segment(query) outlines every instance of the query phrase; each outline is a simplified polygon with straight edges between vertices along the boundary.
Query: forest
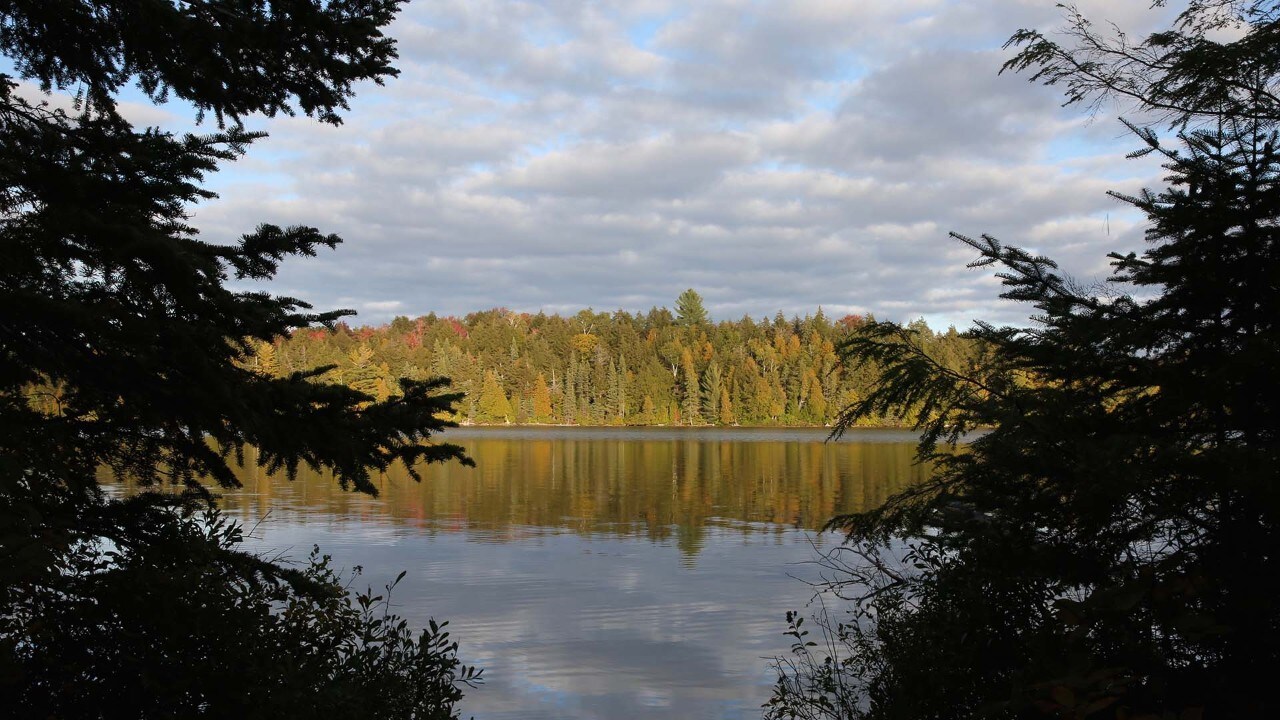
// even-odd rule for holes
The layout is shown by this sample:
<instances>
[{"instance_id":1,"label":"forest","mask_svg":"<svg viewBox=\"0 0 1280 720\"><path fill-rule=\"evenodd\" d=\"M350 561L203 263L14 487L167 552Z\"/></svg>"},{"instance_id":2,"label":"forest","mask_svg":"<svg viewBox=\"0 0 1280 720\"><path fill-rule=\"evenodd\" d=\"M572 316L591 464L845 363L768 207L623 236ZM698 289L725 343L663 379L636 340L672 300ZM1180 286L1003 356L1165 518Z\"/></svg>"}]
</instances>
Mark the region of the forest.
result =
<instances>
[{"instance_id":1,"label":"forest","mask_svg":"<svg viewBox=\"0 0 1280 720\"><path fill-rule=\"evenodd\" d=\"M839 347L872 318L850 314L834 321L819 308L812 314L787 318L780 312L772 319L709 322L698 293L689 289L678 299L675 311L656 307L645 313L582 311L572 316L522 313L500 308L454 317L431 314L413 319L398 316L388 325L302 329L271 343L258 342L250 359L253 369L279 377L331 366L325 377L382 401L398 394L401 379L451 378L453 389L466 395L447 419L464 424L668 425L830 425L843 409L868 394L881 378L873 365L855 366L839 363ZM937 333L919 319L906 327L942 366L959 369L972 362L975 344L953 328ZM865 425L895 426L914 423L914 414L909 411L862 418Z\"/></svg>"}]
</instances>

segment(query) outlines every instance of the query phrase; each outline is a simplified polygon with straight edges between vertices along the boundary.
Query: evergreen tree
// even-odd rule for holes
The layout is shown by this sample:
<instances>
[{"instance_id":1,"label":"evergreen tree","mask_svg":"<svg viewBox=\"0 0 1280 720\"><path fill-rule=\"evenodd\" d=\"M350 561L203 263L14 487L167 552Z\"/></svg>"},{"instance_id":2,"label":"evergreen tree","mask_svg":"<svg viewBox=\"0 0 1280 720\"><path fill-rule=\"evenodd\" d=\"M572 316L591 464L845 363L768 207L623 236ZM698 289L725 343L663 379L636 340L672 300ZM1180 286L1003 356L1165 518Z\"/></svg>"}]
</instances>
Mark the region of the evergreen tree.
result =
<instances>
[{"instance_id":1,"label":"evergreen tree","mask_svg":"<svg viewBox=\"0 0 1280 720\"><path fill-rule=\"evenodd\" d=\"M624 405L622 398L622 388L616 363L610 358L606 378L607 387L606 398L606 415L609 421L621 420L621 415Z\"/></svg>"},{"instance_id":2,"label":"evergreen tree","mask_svg":"<svg viewBox=\"0 0 1280 720\"><path fill-rule=\"evenodd\" d=\"M701 385L703 406L702 411L703 416L707 418L719 418L719 405L723 387L723 376L718 362L712 361L704 371Z\"/></svg>"},{"instance_id":3,"label":"evergreen tree","mask_svg":"<svg viewBox=\"0 0 1280 720\"><path fill-rule=\"evenodd\" d=\"M933 477L874 512L835 520L850 533L845 552L863 557L833 589L855 599L849 616L828 626L831 657L819 651L794 618L795 655L784 665L769 715L776 717L918 718L923 717L1273 717L1280 707L1268 684L1280 668L1280 607L1275 602L1280 566L1280 417L1266 392L1280 369L1280 137L1275 93L1280 73L1276 4L1193 3L1174 30L1115 47L1077 23L1089 45L1078 51L1032 43L1021 61L1046 68L1039 77L1067 83L1071 100L1106 91L1139 98L1149 109L1171 113L1181 147L1168 147L1149 129L1133 127L1146 152L1162 155L1169 173L1167 190L1120 198L1147 214L1147 252L1112 256L1115 272L1105 294L1091 294L1059 276L1052 262L984 237L958 237L979 253L979 265L998 265L1008 299L1030 303L1037 313L1033 328L976 327L986 350L965 373L946 367L922 344L920 332L875 321L844 347L850 358L883 367L882 383L843 415L841 428L866 414L921 409L922 456L937 466ZM983 425L992 428L961 453L938 451L936 444ZM1232 11L1240 31L1209 36Z\"/></svg>"},{"instance_id":4,"label":"evergreen tree","mask_svg":"<svg viewBox=\"0 0 1280 720\"><path fill-rule=\"evenodd\" d=\"M642 402L641 415L643 422L650 423L654 423L658 422L657 415L657 410L654 402L651 396L646 394L643 398Z\"/></svg>"},{"instance_id":5,"label":"evergreen tree","mask_svg":"<svg viewBox=\"0 0 1280 720\"><path fill-rule=\"evenodd\" d=\"M717 418L720 425L731 425L736 424L736 418L733 411L732 404L729 391L726 389L722 389L720 395Z\"/></svg>"},{"instance_id":6,"label":"evergreen tree","mask_svg":"<svg viewBox=\"0 0 1280 720\"><path fill-rule=\"evenodd\" d=\"M598 386L594 383L592 368L589 360L584 357L578 359L577 408L576 412L579 424L590 425L597 424L599 419L597 415L599 407L594 401L598 394L597 390Z\"/></svg>"},{"instance_id":7,"label":"evergreen tree","mask_svg":"<svg viewBox=\"0 0 1280 720\"><path fill-rule=\"evenodd\" d=\"M266 342L259 342L254 348L254 369L263 374L274 377L280 375L280 363L274 343Z\"/></svg>"},{"instance_id":8,"label":"evergreen tree","mask_svg":"<svg viewBox=\"0 0 1280 720\"><path fill-rule=\"evenodd\" d=\"M354 348L348 353L347 364L341 371L341 380L348 387L372 398L376 398L379 392L379 383L381 379L380 368L375 364L373 351L368 345L362 344Z\"/></svg>"},{"instance_id":9,"label":"evergreen tree","mask_svg":"<svg viewBox=\"0 0 1280 720\"><path fill-rule=\"evenodd\" d=\"M709 320L708 314L704 307L702 297L693 289L689 288L679 295L675 303L676 317L676 323L681 326L690 327L695 327L707 324Z\"/></svg>"},{"instance_id":10,"label":"evergreen tree","mask_svg":"<svg viewBox=\"0 0 1280 720\"><path fill-rule=\"evenodd\" d=\"M822 422L827 416L827 408L828 404L821 384L813 370L809 368L802 377L802 395L804 399L805 417L816 422Z\"/></svg>"},{"instance_id":11,"label":"evergreen tree","mask_svg":"<svg viewBox=\"0 0 1280 720\"><path fill-rule=\"evenodd\" d=\"M301 569L267 562L238 548L243 533L211 512L209 484L237 486L232 466L250 445L267 468L293 471L302 463L332 472L343 487L376 494L371 475L401 461L416 475L417 463L464 458L459 447L429 443L458 396L441 393L444 381L403 381L402 394L383 403L322 378L330 366L276 378L253 368L254 350L298 330L337 321L345 311L314 313L301 300L230 289L227 281L268 281L286 257L313 254L340 241L313 228L260 225L229 246L204 243L188 223L187 209L214 196L200 185L220 164L235 160L261 135L244 130L240 120L252 114L302 113L336 125L356 82L393 76L394 43L381 34L399 6L398 0L234 0L142 3L119 0L63 0L0 4L0 52L22 81L81 100L74 115L20 97L14 77L0 74L0 379L0 692L7 717L450 717L459 694L453 683L469 675L436 625L417 638L366 595L354 603L320 556ZM136 129L117 112L115 93L128 82L156 102L177 97L216 120L219 130L198 136ZM183 492L116 499L102 493L96 477L102 468ZM47 388L58 394L56 408L29 401Z\"/></svg>"},{"instance_id":12,"label":"evergreen tree","mask_svg":"<svg viewBox=\"0 0 1280 720\"><path fill-rule=\"evenodd\" d=\"M688 425L699 425L702 421L700 412L701 402L701 393L698 375L694 365L691 352L687 348L682 352L681 363L683 378L683 401L680 407L681 413L681 421Z\"/></svg>"},{"instance_id":13,"label":"evergreen tree","mask_svg":"<svg viewBox=\"0 0 1280 720\"><path fill-rule=\"evenodd\" d=\"M618 377L618 390L617 394L619 403L618 412L619 419L625 423L629 415L630 407L628 401L628 395L630 391L630 374L628 367L626 356L622 355Z\"/></svg>"},{"instance_id":14,"label":"evergreen tree","mask_svg":"<svg viewBox=\"0 0 1280 720\"><path fill-rule=\"evenodd\" d=\"M551 422L553 418L553 408L551 394L544 375L539 373L534 385L532 401L532 414L534 422L543 423Z\"/></svg>"},{"instance_id":15,"label":"evergreen tree","mask_svg":"<svg viewBox=\"0 0 1280 720\"><path fill-rule=\"evenodd\" d=\"M513 417L513 410L506 394L494 371L490 370L485 372L483 385L478 400L478 410L476 419L481 422L491 422L510 423Z\"/></svg>"},{"instance_id":16,"label":"evergreen tree","mask_svg":"<svg viewBox=\"0 0 1280 720\"><path fill-rule=\"evenodd\" d=\"M566 366L564 390L563 389L561 415L565 424L575 424L578 414L578 392L577 388L578 366L576 350Z\"/></svg>"}]
</instances>

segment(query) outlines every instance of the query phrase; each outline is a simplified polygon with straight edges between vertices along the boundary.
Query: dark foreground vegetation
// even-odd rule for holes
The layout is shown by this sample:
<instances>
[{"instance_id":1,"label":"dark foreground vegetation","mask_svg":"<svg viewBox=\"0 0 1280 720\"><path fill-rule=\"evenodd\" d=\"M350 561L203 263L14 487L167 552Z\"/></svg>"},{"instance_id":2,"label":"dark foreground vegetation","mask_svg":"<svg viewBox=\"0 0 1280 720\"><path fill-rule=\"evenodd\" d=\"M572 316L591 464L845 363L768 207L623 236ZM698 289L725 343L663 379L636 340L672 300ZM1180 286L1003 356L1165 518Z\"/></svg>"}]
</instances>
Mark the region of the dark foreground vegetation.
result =
<instances>
[{"instance_id":1,"label":"dark foreground vegetation","mask_svg":"<svg viewBox=\"0 0 1280 720\"><path fill-rule=\"evenodd\" d=\"M870 319L851 315L833 321L820 310L805 317L710 322L697 293L692 288L678 298L675 312L659 307L644 313L582 311L571 317L495 309L458 318L430 315L412 319L402 317L385 326L305 330L255 347L254 368L279 377L324 365L334 368L324 376L384 400L399 392L398 378L450 377L454 388L466 394L451 419L464 423L525 423L605 425L829 425L839 417L841 409L868 395L880 382L880 367L873 363L854 368L840 364L835 348L851 339ZM962 370L971 366L977 351L975 342L952 329L939 334L919 320L907 327L919 346L946 367ZM907 406L869 414L858 420L864 425L900 425L915 422L917 408Z\"/></svg>"},{"instance_id":2,"label":"dark foreground vegetation","mask_svg":"<svg viewBox=\"0 0 1280 720\"><path fill-rule=\"evenodd\" d=\"M844 404L839 425L886 418L918 418L935 475L875 512L836 519L850 541L829 558L835 602L814 635L795 617L795 652L783 661L770 716L885 718L1256 718L1280 714L1272 682L1280 668L1280 482L1280 421L1270 396L1280 364L1280 135L1280 9L1274 1L1193 0L1175 28L1140 41L1112 36L1075 15L1071 42L1059 45L1032 31L1017 33L1011 67L1064 88L1073 103L1118 98L1161 117L1163 133L1132 125L1140 151L1166 160L1168 188L1123 200L1149 216L1148 250L1115 257L1112 285L1089 292L1058 276L1052 262L985 238L965 239L1005 280L1008 297L1035 307L1032 328L978 327L959 365L930 350L935 334L872 321L837 343L808 321L710 326L686 297L675 318L617 318L617 338L590 323L563 322L557 361L531 360L539 341L507 348L510 364L479 368L474 411L423 373L329 377L323 369L280 372L275 342L338 320L297 300L228 290L229 279L269 279L283 260L337 244L315 228L258 226L229 248L200 242L183 212L209 195L200 182L258 138L238 125L249 113L299 112L335 124L355 82L393 76L394 44L381 35L398 0L59 0L0 3L0 49L24 82L79 98L71 113L30 101L11 77L0 78L0 599L0 712L7 717L450 717L471 670L458 664L455 644L435 625L417 634L386 612L385 596L350 595L320 555L304 566L285 566L240 552L240 530L217 515L204 482L235 485L230 466L250 444L269 467L327 469L344 488L376 492L369 475L397 462L466 461L457 448L428 442L453 417L511 415L607 422L649 412L653 421L819 421ZM117 90L135 81L151 99L180 98L219 129L201 137L135 129L116 110ZM96 482L100 468L185 492L115 499ZM938 444L978 425L994 427L963 453L935 453ZM848 386L823 386L835 350L852 362ZM661 362L628 354L630 330ZM511 319L498 313L463 330L479 333ZM776 386L745 391L744 387L776 370ZM663 374L621 391L616 379ZM560 387L560 418L544 399ZM406 345L417 323L397 325ZM733 331L747 348L734 356Z\"/></svg>"},{"instance_id":3,"label":"dark foreground vegetation","mask_svg":"<svg viewBox=\"0 0 1280 720\"><path fill-rule=\"evenodd\" d=\"M1118 199L1146 213L1148 248L1141 254L1112 255L1114 277L1104 289L1081 288L1058 275L1052 262L990 239L958 237L978 253L977 265L997 267L1008 297L1034 307L1035 324L1026 328L978 327L972 334L987 350L975 369L959 374L937 366L901 327L876 322L841 349L853 361L882 366L884 383L849 408L844 424L912 404L926 409L920 453L940 468L932 479L899 495L877 511L837 518L849 541L825 560L832 580L823 595L830 613L792 617L793 654L779 661L780 677L766 714L774 718L1264 718L1280 716L1275 685L1280 659L1280 413L1273 397L1280 365L1280 7L1274 2L1194 0L1171 29L1137 41L1071 13L1071 33L1061 45L1031 30L1011 38L1019 52L1005 67L1064 88L1071 103L1118 99L1167 132L1130 124L1140 154L1156 154L1168 170L1166 189ZM962 454L935 453L936 444L978 424L994 427Z\"/></svg>"},{"instance_id":4,"label":"dark foreground vegetation","mask_svg":"<svg viewBox=\"0 0 1280 720\"><path fill-rule=\"evenodd\" d=\"M460 665L448 634L434 625L417 635L387 610L386 595L351 595L321 555L298 567L266 561L240 551L241 532L213 512L206 483L237 484L229 466L251 444L269 467L293 470L303 464L331 471L343 487L374 493L369 475L398 462L465 460L458 448L427 443L455 399L434 382L401 382L398 396L382 401L305 373L281 379L245 369L254 344L338 318L345 312L314 313L301 301L227 289L229 279L270 279L283 259L335 246L340 239L308 227L258 226L232 247L205 244L186 223L186 206L213 197L200 183L221 164L238 158L256 138L238 124L245 115L299 112L336 125L355 82L393 76L394 44L379 32L394 16L399 0L214 0L206 1L55 0L0 3L0 51L19 77L0 76L0 566L0 716L7 718L447 718L474 671ZM123 85L136 83L152 100L179 99L219 128L202 137L135 128L118 113L115 96ZM119 499L104 494L95 477L102 466L140 482L184 491ZM79 103L69 112L30 99L36 86Z\"/></svg>"}]
</instances>

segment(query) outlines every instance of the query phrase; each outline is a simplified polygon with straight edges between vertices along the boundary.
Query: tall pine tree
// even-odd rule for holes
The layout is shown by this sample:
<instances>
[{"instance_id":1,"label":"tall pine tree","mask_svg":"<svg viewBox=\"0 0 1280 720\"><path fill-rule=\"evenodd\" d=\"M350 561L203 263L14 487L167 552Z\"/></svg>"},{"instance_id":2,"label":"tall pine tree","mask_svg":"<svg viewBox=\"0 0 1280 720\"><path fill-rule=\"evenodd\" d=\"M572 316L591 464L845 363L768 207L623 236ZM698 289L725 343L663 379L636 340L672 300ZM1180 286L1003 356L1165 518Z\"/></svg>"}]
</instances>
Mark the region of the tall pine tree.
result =
<instances>
[{"instance_id":1,"label":"tall pine tree","mask_svg":"<svg viewBox=\"0 0 1280 720\"><path fill-rule=\"evenodd\" d=\"M702 296L690 287L680 294L675 302L676 320L678 325L689 327L695 327L709 323L709 316L704 306Z\"/></svg>"}]
</instances>

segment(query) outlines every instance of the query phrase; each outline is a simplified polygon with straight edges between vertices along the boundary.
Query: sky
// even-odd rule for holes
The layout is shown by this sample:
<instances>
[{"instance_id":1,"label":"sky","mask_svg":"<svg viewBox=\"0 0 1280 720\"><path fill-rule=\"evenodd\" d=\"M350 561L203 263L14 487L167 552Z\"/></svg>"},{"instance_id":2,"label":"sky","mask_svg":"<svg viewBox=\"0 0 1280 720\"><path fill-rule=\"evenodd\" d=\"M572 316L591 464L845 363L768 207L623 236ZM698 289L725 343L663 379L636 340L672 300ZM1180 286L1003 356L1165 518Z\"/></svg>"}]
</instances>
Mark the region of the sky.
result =
<instances>
[{"instance_id":1,"label":"sky","mask_svg":"<svg viewBox=\"0 0 1280 720\"><path fill-rule=\"evenodd\" d=\"M1061 10L1044 0L810 0L582 1L412 0L388 31L398 41L401 75L381 87L363 84L339 128L301 117L251 120L272 135L210 181L221 197L194 209L194 223L209 241L229 242L261 222L313 225L342 236L346 243L313 259L289 260L269 290L307 299L320 308L355 308L359 325L383 323L397 315L456 314L498 307L530 312L639 311L670 305L685 287L698 290L714 320L824 312L966 327L975 319L1019 323L1029 309L1002 300L991 271L966 268L976 254L947 233L983 234L1048 255L1085 283L1107 277L1106 252L1142 248L1142 218L1106 193L1158 186L1161 170L1152 162L1123 158L1139 144L1114 118L1128 108L1062 108L1060 92L998 69L1011 52L1000 47L1018 27L1050 30L1061 23ZM1169 13L1140 0L1086 0L1079 9L1138 35L1166 25ZM148 121L166 125L190 119L177 107L136 109Z\"/></svg>"}]
</instances>

